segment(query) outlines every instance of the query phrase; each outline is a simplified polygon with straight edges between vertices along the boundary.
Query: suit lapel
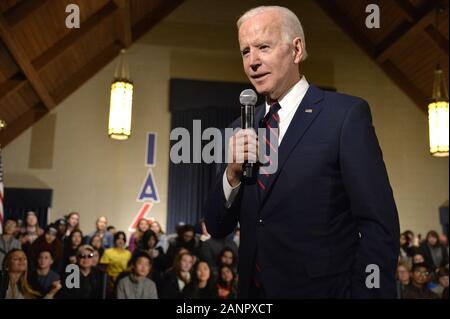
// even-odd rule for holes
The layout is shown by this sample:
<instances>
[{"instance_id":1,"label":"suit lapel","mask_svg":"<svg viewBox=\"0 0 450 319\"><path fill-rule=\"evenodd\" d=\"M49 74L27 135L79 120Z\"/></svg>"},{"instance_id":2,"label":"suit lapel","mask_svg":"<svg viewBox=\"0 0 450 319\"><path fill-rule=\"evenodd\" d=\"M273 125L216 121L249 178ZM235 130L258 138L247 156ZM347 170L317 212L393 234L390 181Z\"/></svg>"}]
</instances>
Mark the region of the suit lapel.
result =
<instances>
[{"instance_id":1,"label":"suit lapel","mask_svg":"<svg viewBox=\"0 0 450 319\"><path fill-rule=\"evenodd\" d=\"M278 167L276 173L273 174L268 189L265 191L263 200L260 202L262 206L264 204L283 167L291 152L300 141L311 124L321 111L322 106L320 102L323 98L323 91L311 84L308 90L300 104L283 138L278 150Z\"/></svg>"}]
</instances>

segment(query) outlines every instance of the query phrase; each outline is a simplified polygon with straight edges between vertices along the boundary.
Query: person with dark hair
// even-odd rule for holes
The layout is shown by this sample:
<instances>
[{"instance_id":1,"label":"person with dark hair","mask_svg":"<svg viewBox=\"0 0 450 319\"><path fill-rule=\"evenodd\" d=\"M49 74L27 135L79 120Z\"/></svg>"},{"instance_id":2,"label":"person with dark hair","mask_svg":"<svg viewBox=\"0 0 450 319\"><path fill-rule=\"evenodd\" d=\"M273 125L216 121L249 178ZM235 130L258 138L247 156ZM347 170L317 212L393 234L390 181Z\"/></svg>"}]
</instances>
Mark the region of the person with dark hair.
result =
<instances>
[{"instance_id":1,"label":"person with dark hair","mask_svg":"<svg viewBox=\"0 0 450 319\"><path fill-rule=\"evenodd\" d=\"M448 253L445 247L441 246L439 240L439 236L437 232L432 230L428 232L425 241L421 244L420 249L424 257L427 264L430 265L433 272L440 267L443 267L449 263L449 258Z\"/></svg>"},{"instance_id":2,"label":"person with dark hair","mask_svg":"<svg viewBox=\"0 0 450 319\"><path fill-rule=\"evenodd\" d=\"M152 274L153 272L153 277L152 277L159 287L162 279L162 274L165 272L169 265L167 257L164 253L163 248L157 245L158 243L158 237L153 231L149 229L142 235L140 240L138 244L139 249L144 251L149 254L152 259L153 263L153 269Z\"/></svg>"},{"instance_id":3,"label":"person with dark hair","mask_svg":"<svg viewBox=\"0 0 450 319\"><path fill-rule=\"evenodd\" d=\"M213 274L209 265L206 261L199 260L194 267L193 275L193 279L183 290L183 296L189 299L218 299L218 293L216 288L214 284Z\"/></svg>"},{"instance_id":4,"label":"person with dark hair","mask_svg":"<svg viewBox=\"0 0 450 319\"><path fill-rule=\"evenodd\" d=\"M437 283L434 288L431 288L431 290L444 300L445 298L445 292L446 288L448 294L449 280L449 272L448 268L444 267L440 267L437 271L436 276L436 281ZM447 298L448 300L448 296L447 294Z\"/></svg>"},{"instance_id":5,"label":"person with dark hair","mask_svg":"<svg viewBox=\"0 0 450 319\"><path fill-rule=\"evenodd\" d=\"M17 225L17 221L10 219L9 219L4 222L3 231L3 232L0 236L0 271L2 270L2 266L3 260L6 255L10 250L15 249L21 249L21 244L19 240L14 237L14 233L16 229Z\"/></svg>"},{"instance_id":6,"label":"person with dark hair","mask_svg":"<svg viewBox=\"0 0 450 319\"><path fill-rule=\"evenodd\" d=\"M67 222L65 218L61 218L57 220L56 220L54 224L56 227L58 231L57 237L62 243L64 240L67 229Z\"/></svg>"},{"instance_id":7,"label":"person with dark hair","mask_svg":"<svg viewBox=\"0 0 450 319\"><path fill-rule=\"evenodd\" d=\"M141 218L138 222L135 230L133 234L131 234L129 242L128 248L132 253L139 246L139 242L142 236L150 227L150 225L147 219L143 218Z\"/></svg>"},{"instance_id":8,"label":"person with dark hair","mask_svg":"<svg viewBox=\"0 0 450 319\"><path fill-rule=\"evenodd\" d=\"M218 275L217 282L216 286L219 299L237 299L237 288L236 275L232 268L229 265L223 264L218 268Z\"/></svg>"},{"instance_id":9,"label":"person with dark hair","mask_svg":"<svg viewBox=\"0 0 450 319\"><path fill-rule=\"evenodd\" d=\"M108 226L106 230L108 231L106 232L110 232L113 236L117 231L115 227L116 226L111 225L109 226Z\"/></svg>"},{"instance_id":10,"label":"person with dark hair","mask_svg":"<svg viewBox=\"0 0 450 319\"><path fill-rule=\"evenodd\" d=\"M76 264L77 260L77 252L82 243L83 237L81 230L75 230L68 236L70 237L66 237L64 244L63 255L63 270L67 264Z\"/></svg>"},{"instance_id":11,"label":"person with dark hair","mask_svg":"<svg viewBox=\"0 0 450 319\"><path fill-rule=\"evenodd\" d=\"M107 289L106 294L107 298L115 298L115 289L116 281L120 274L126 270L128 263L131 258L132 254L129 250L125 248L127 237L126 239L126 234L122 231L118 231L113 238L114 247L106 249L99 262L100 264L100 269L105 270L108 276L107 283Z\"/></svg>"},{"instance_id":12,"label":"person with dark hair","mask_svg":"<svg viewBox=\"0 0 450 319\"><path fill-rule=\"evenodd\" d=\"M178 299L183 298L182 292L185 286L191 282L192 277L191 273L193 264L193 256L188 252L184 252L175 256L173 265L165 274L160 296L160 298L165 299Z\"/></svg>"},{"instance_id":13,"label":"person with dark hair","mask_svg":"<svg viewBox=\"0 0 450 319\"><path fill-rule=\"evenodd\" d=\"M70 288L65 285L61 292L60 297L63 299L101 299L103 296L103 274L95 270L92 263L94 256L94 248L89 245L83 245L78 248L77 255L77 264L80 270L80 287L75 289L74 288Z\"/></svg>"},{"instance_id":14,"label":"person with dark hair","mask_svg":"<svg viewBox=\"0 0 450 319\"><path fill-rule=\"evenodd\" d=\"M77 212L71 212L66 218L66 223L67 221L66 227L66 231L63 239L70 236L71 233L75 230L79 230L80 214Z\"/></svg>"},{"instance_id":15,"label":"person with dark hair","mask_svg":"<svg viewBox=\"0 0 450 319\"><path fill-rule=\"evenodd\" d=\"M3 261L3 269L6 274L1 276L0 289L0 299L35 299L40 298L40 294L32 289L28 281L28 260L26 254L21 249L11 249L6 255Z\"/></svg>"},{"instance_id":16,"label":"person with dark hair","mask_svg":"<svg viewBox=\"0 0 450 319\"><path fill-rule=\"evenodd\" d=\"M53 298L58 291L62 288L59 274L52 270L51 271L51 267L54 262L52 252L48 250L43 250L38 253L37 258L37 262L36 269L32 271L29 276L29 282L33 290L39 292L41 296L47 296L47 298Z\"/></svg>"},{"instance_id":17,"label":"person with dark hair","mask_svg":"<svg viewBox=\"0 0 450 319\"><path fill-rule=\"evenodd\" d=\"M425 263L425 259L423 255L420 253L416 253L413 255L412 264L412 265L416 264Z\"/></svg>"},{"instance_id":18,"label":"person with dark hair","mask_svg":"<svg viewBox=\"0 0 450 319\"><path fill-rule=\"evenodd\" d=\"M418 264L413 264L411 277L411 281L409 285L405 287L403 295L403 299L439 299L438 295L433 292L427 288L427 284L428 284L431 278L431 268L428 264L424 263L416 263Z\"/></svg>"},{"instance_id":19,"label":"person with dark hair","mask_svg":"<svg viewBox=\"0 0 450 319\"><path fill-rule=\"evenodd\" d=\"M31 266L34 267L37 261L37 255L40 251L44 250L51 251L54 261L51 268L56 272L60 274L61 270L63 257L63 249L62 245L60 241L57 237L57 229L54 225L50 225L45 228L44 234L39 237L32 245L30 251L29 249Z\"/></svg>"},{"instance_id":20,"label":"person with dark hair","mask_svg":"<svg viewBox=\"0 0 450 319\"><path fill-rule=\"evenodd\" d=\"M169 247L167 251L167 255L171 263L173 261L177 250L182 247L188 249L191 254L197 257L199 256L199 251L201 246L201 242L195 233L195 226L187 224L177 228L177 237L169 239Z\"/></svg>"},{"instance_id":21,"label":"person with dark hair","mask_svg":"<svg viewBox=\"0 0 450 319\"><path fill-rule=\"evenodd\" d=\"M152 260L149 254L143 251L137 250L133 255L129 263L129 273L117 281L116 293L117 299L158 299L157 287L154 281L149 278L152 268Z\"/></svg>"},{"instance_id":22,"label":"person with dark hair","mask_svg":"<svg viewBox=\"0 0 450 319\"><path fill-rule=\"evenodd\" d=\"M233 270L235 272L237 272L237 262L235 252L233 249L226 247L222 249L217 257L217 267L219 267L222 265L226 265L230 266Z\"/></svg>"},{"instance_id":23,"label":"person with dark hair","mask_svg":"<svg viewBox=\"0 0 450 319\"><path fill-rule=\"evenodd\" d=\"M98 252L99 257L100 259L105 250L102 244L102 239L99 235L95 235L91 237L89 243L87 243L91 246Z\"/></svg>"}]
</instances>

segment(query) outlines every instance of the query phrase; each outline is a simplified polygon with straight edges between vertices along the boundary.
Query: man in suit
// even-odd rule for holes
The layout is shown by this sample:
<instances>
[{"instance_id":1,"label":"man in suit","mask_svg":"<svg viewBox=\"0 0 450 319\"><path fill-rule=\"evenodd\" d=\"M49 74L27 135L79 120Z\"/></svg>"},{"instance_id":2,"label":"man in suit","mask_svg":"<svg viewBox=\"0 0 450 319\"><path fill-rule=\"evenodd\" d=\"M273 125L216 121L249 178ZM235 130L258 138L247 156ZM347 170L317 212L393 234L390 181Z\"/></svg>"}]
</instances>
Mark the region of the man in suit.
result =
<instances>
[{"instance_id":1,"label":"man in suit","mask_svg":"<svg viewBox=\"0 0 450 319\"><path fill-rule=\"evenodd\" d=\"M253 180L242 179L243 165L235 160L241 156L246 160L257 160L257 136L252 129L240 130L227 142L231 161L223 167L219 180L208 198L205 209L205 219L208 231L212 236L223 237L231 233L239 221L241 232L239 255L239 293L241 298L396 298L395 274L399 245L399 229L398 216L382 155L372 124L369 105L362 98L324 91L309 83L300 72L299 65L307 56L303 31L299 20L290 10L280 7L258 7L247 12L238 21L239 42L245 73L258 92L266 97L266 103L256 109L256 124L273 130L279 146L277 151L278 167L275 173L266 176L260 169ZM240 126L239 118L231 126L235 128Z\"/></svg>"}]
</instances>

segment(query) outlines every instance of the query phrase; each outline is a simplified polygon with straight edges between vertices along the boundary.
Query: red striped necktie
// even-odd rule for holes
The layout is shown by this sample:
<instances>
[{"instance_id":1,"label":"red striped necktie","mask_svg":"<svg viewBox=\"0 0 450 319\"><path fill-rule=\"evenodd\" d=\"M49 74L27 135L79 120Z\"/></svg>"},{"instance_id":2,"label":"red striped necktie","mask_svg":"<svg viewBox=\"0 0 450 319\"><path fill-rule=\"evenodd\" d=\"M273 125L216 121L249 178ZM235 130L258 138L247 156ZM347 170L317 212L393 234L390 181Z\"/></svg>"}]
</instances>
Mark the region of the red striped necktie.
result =
<instances>
[{"instance_id":1,"label":"red striped necktie","mask_svg":"<svg viewBox=\"0 0 450 319\"><path fill-rule=\"evenodd\" d=\"M266 129L263 139L265 139L259 143L265 143L265 148L264 161L267 164L261 164L259 172L257 176L257 183L260 189L260 193L264 194L269 187L271 180L271 176L274 174L268 174L266 167L270 165L270 161L269 154L272 154L272 156L278 156L278 147L279 125L279 118L278 111L282 108L278 102L274 102L270 107L269 111L262 120L261 127Z\"/></svg>"}]
</instances>

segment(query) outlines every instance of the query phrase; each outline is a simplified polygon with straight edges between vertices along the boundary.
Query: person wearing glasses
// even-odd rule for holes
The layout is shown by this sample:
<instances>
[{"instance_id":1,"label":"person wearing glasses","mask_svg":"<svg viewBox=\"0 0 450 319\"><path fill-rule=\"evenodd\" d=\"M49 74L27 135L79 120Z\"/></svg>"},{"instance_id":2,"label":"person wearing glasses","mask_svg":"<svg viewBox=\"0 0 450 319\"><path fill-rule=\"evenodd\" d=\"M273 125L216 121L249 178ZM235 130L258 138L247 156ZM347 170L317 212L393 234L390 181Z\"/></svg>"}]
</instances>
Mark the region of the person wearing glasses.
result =
<instances>
[{"instance_id":1,"label":"person wearing glasses","mask_svg":"<svg viewBox=\"0 0 450 319\"><path fill-rule=\"evenodd\" d=\"M61 299L102 299L102 282L98 272L94 271L93 266L93 262L95 255L95 251L93 247L89 245L83 245L78 248L77 255L77 264L79 267L80 272L79 284L79 288L70 288L66 285L63 285L64 287L61 293ZM64 279L64 284L66 281Z\"/></svg>"},{"instance_id":2,"label":"person wearing glasses","mask_svg":"<svg viewBox=\"0 0 450 319\"><path fill-rule=\"evenodd\" d=\"M403 295L403 299L439 299L439 296L430 290L427 286L431 278L431 268L428 264L424 263L418 263L414 264L412 268L411 281L408 286L405 287Z\"/></svg>"}]
</instances>

